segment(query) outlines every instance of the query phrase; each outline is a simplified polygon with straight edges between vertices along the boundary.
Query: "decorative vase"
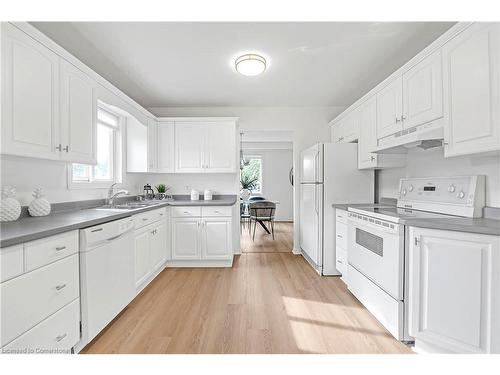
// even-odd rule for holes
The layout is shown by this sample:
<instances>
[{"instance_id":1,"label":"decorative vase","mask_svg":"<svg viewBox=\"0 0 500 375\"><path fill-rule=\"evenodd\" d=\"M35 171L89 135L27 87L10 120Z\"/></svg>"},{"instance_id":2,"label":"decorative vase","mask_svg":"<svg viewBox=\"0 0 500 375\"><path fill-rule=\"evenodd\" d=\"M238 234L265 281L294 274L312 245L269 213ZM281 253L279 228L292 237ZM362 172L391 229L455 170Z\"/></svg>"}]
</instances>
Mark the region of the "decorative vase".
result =
<instances>
[{"instance_id":1,"label":"decorative vase","mask_svg":"<svg viewBox=\"0 0 500 375\"><path fill-rule=\"evenodd\" d=\"M155 198L161 200L165 199L166 194L164 193L157 193L155 196Z\"/></svg>"},{"instance_id":2,"label":"decorative vase","mask_svg":"<svg viewBox=\"0 0 500 375\"><path fill-rule=\"evenodd\" d=\"M15 197L15 188L7 186L2 188L0 204L0 221L4 222L7 221L13 221L17 220L20 216L21 212L21 206L19 202Z\"/></svg>"},{"instance_id":3,"label":"decorative vase","mask_svg":"<svg viewBox=\"0 0 500 375\"><path fill-rule=\"evenodd\" d=\"M30 203L28 207L28 211L31 216L46 216L50 214L51 210L51 206L48 200L43 197L41 188L38 188L33 191L32 195L35 199Z\"/></svg>"},{"instance_id":4,"label":"decorative vase","mask_svg":"<svg viewBox=\"0 0 500 375\"><path fill-rule=\"evenodd\" d=\"M251 195L251 191L248 189L242 189L240 192L240 196L242 200L246 202L247 201Z\"/></svg>"}]
</instances>

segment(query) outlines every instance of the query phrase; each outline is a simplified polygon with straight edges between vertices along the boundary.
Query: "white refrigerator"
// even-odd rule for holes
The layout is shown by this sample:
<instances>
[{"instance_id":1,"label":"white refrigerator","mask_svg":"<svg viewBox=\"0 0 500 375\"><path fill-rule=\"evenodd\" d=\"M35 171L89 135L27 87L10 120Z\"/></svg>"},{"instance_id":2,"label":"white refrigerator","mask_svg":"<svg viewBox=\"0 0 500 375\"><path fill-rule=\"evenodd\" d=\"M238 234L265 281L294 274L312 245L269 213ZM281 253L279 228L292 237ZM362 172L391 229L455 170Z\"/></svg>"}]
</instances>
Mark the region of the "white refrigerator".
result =
<instances>
[{"instance_id":1,"label":"white refrigerator","mask_svg":"<svg viewBox=\"0 0 500 375\"><path fill-rule=\"evenodd\" d=\"M374 203L374 170L358 170L357 153L357 143L319 143L301 152L300 185L300 220L299 224L300 236L300 245L302 254L318 273L325 275L341 275L336 268L335 217L333 203Z\"/></svg>"}]
</instances>

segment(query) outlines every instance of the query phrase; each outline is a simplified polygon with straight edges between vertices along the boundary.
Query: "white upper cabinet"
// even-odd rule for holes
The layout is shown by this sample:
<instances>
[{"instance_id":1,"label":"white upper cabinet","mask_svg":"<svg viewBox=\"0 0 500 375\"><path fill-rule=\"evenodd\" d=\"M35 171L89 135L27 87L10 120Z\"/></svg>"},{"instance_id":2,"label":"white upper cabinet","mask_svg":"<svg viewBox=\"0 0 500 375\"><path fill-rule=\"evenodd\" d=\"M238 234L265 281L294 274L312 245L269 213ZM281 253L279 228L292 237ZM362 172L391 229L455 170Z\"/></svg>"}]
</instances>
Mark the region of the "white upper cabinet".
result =
<instances>
[{"instance_id":1,"label":"white upper cabinet","mask_svg":"<svg viewBox=\"0 0 500 375\"><path fill-rule=\"evenodd\" d=\"M174 171L184 173L200 173L204 172L205 164L204 156L205 150L205 125L197 122L184 122L175 124L175 161L176 167Z\"/></svg>"},{"instance_id":2,"label":"white upper cabinet","mask_svg":"<svg viewBox=\"0 0 500 375\"><path fill-rule=\"evenodd\" d=\"M205 168L207 172L219 173L230 172L235 172L236 168L236 131L234 121L207 123L206 128Z\"/></svg>"},{"instance_id":3,"label":"white upper cabinet","mask_svg":"<svg viewBox=\"0 0 500 375\"><path fill-rule=\"evenodd\" d=\"M73 162L88 164L97 164L96 145L96 115L97 111L96 98L94 91L95 82L89 78L86 74L66 61L60 60L60 137L58 148L61 148L61 159Z\"/></svg>"},{"instance_id":4,"label":"white upper cabinet","mask_svg":"<svg viewBox=\"0 0 500 375\"><path fill-rule=\"evenodd\" d=\"M2 153L16 155L49 159L60 159L60 152L55 148L58 144L59 118L58 84L59 78L59 60L58 56L23 32L8 23L2 23L2 143Z\"/></svg>"},{"instance_id":5,"label":"white upper cabinet","mask_svg":"<svg viewBox=\"0 0 500 375\"><path fill-rule=\"evenodd\" d=\"M340 120L331 125L331 142L336 143L342 143L343 139L344 125L344 120Z\"/></svg>"},{"instance_id":6,"label":"white upper cabinet","mask_svg":"<svg viewBox=\"0 0 500 375\"><path fill-rule=\"evenodd\" d=\"M148 159L150 159L148 143L148 126L138 121L134 118L127 118L126 125L126 141L127 147L126 154L127 162L126 166L127 172L148 172Z\"/></svg>"},{"instance_id":7,"label":"white upper cabinet","mask_svg":"<svg viewBox=\"0 0 500 375\"><path fill-rule=\"evenodd\" d=\"M403 129L401 120L402 112L402 76L397 76L376 94L377 108L377 138L379 139L397 132Z\"/></svg>"},{"instance_id":8,"label":"white upper cabinet","mask_svg":"<svg viewBox=\"0 0 500 375\"><path fill-rule=\"evenodd\" d=\"M378 155L371 152L377 147L376 122L376 97L374 96L361 105L357 110L359 111L359 130L358 153L358 168L361 169L377 167L377 161Z\"/></svg>"},{"instance_id":9,"label":"white upper cabinet","mask_svg":"<svg viewBox=\"0 0 500 375\"><path fill-rule=\"evenodd\" d=\"M444 62L444 78L445 156L452 156L500 150L500 23L475 23L457 36L444 46L443 52Z\"/></svg>"},{"instance_id":10,"label":"white upper cabinet","mask_svg":"<svg viewBox=\"0 0 500 375\"><path fill-rule=\"evenodd\" d=\"M174 159L175 157L175 152L174 148L175 142L174 130L175 126L173 121L159 121L157 127L157 140L156 144L157 148L157 166L156 170L160 173L173 173L175 169Z\"/></svg>"},{"instance_id":11,"label":"white upper cabinet","mask_svg":"<svg viewBox=\"0 0 500 375\"><path fill-rule=\"evenodd\" d=\"M236 172L236 125L234 120L228 121L219 120L215 121L185 121L175 122L175 172L184 173L232 173Z\"/></svg>"},{"instance_id":12,"label":"white upper cabinet","mask_svg":"<svg viewBox=\"0 0 500 375\"><path fill-rule=\"evenodd\" d=\"M157 135L158 137L158 122L153 119L148 119L147 122L148 123L147 128L148 140L147 144L148 154L148 167L147 172L156 172L157 170L158 157L157 153L158 149L158 143L157 145L158 140Z\"/></svg>"},{"instance_id":13,"label":"white upper cabinet","mask_svg":"<svg viewBox=\"0 0 500 375\"><path fill-rule=\"evenodd\" d=\"M443 116L443 88L442 65L442 55L440 50L425 58L425 59L404 73L402 78L403 108L402 124L405 129L430 122Z\"/></svg>"},{"instance_id":14,"label":"white upper cabinet","mask_svg":"<svg viewBox=\"0 0 500 375\"><path fill-rule=\"evenodd\" d=\"M347 115L341 120L332 125L332 133L331 137L333 143L344 143L355 142L359 137L359 114L357 110L353 110L352 112Z\"/></svg>"}]
</instances>

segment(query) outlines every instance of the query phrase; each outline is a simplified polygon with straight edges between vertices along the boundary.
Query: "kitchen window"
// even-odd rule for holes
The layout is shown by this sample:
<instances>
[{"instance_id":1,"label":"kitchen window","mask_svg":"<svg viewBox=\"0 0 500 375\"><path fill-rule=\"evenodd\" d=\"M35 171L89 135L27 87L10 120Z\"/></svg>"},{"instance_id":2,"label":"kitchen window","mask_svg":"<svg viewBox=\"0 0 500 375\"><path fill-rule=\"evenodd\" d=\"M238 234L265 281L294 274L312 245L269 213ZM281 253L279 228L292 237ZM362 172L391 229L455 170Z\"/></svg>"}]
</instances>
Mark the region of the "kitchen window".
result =
<instances>
[{"instance_id":1,"label":"kitchen window","mask_svg":"<svg viewBox=\"0 0 500 375\"><path fill-rule=\"evenodd\" d=\"M68 188L108 188L112 183L121 182L121 120L120 116L103 107L99 106L97 110L96 136L97 158L97 165L91 165L74 163L69 166L68 171Z\"/></svg>"},{"instance_id":2,"label":"kitchen window","mask_svg":"<svg viewBox=\"0 0 500 375\"><path fill-rule=\"evenodd\" d=\"M243 161L245 161L241 170L240 171L240 188L242 188L241 184L245 181L254 181L251 190L252 194L262 194L263 181L262 176L263 176L262 161L262 157L258 156L245 156Z\"/></svg>"}]
</instances>

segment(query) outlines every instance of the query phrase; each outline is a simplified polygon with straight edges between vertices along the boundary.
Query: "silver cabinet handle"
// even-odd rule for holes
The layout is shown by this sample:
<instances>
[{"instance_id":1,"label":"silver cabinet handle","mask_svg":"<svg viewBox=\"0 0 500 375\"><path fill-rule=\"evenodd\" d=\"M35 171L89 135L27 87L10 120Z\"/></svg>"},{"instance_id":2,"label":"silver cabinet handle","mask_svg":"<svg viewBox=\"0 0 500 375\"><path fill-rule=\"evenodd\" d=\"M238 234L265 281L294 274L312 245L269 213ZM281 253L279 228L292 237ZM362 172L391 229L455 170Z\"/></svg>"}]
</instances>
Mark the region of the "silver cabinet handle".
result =
<instances>
[{"instance_id":1,"label":"silver cabinet handle","mask_svg":"<svg viewBox=\"0 0 500 375\"><path fill-rule=\"evenodd\" d=\"M103 230L103 228L99 228L91 230L91 232L98 232Z\"/></svg>"},{"instance_id":2,"label":"silver cabinet handle","mask_svg":"<svg viewBox=\"0 0 500 375\"><path fill-rule=\"evenodd\" d=\"M142 221L147 221L149 219L147 218L142 218Z\"/></svg>"},{"instance_id":3,"label":"silver cabinet handle","mask_svg":"<svg viewBox=\"0 0 500 375\"><path fill-rule=\"evenodd\" d=\"M187 211L182 212L185 214L189 214L189 212Z\"/></svg>"},{"instance_id":4,"label":"silver cabinet handle","mask_svg":"<svg viewBox=\"0 0 500 375\"><path fill-rule=\"evenodd\" d=\"M216 210L216 211L213 212L219 214L220 212Z\"/></svg>"},{"instance_id":5,"label":"silver cabinet handle","mask_svg":"<svg viewBox=\"0 0 500 375\"><path fill-rule=\"evenodd\" d=\"M343 236L341 235L337 235L338 238L343 238Z\"/></svg>"},{"instance_id":6,"label":"silver cabinet handle","mask_svg":"<svg viewBox=\"0 0 500 375\"><path fill-rule=\"evenodd\" d=\"M338 263L342 264L344 263L340 260L337 260Z\"/></svg>"},{"instance_id":7,"label":"silver cabinet handle","mask_svg":"<svg viewBox=\"0 0 500 375\"><path fill-rule=\"evenodd\" d=\"M69 152L69 145L66 145L63 150L66 152Z\"/></svg>"},{"instance_id":8,"label":"silver cabinet handle","mask_svg":"<svg viewBox=\"0 0 500 375\"><path fill-rule=\"evenodd\" d=\"M65 284L61 284L59 285L58 285L54 288L58 291L59 291L63 289L68 285Z\"/></svg>"},{"instance_id":9,"label":"silver cabinet handle","mask_svg":"<svg viewBox=\"0 0 500 375\"><path fill-rule=\"evenodd\" d=\"M401 121L405 121L407 119L406 116L402 115L401 117Z\"/></svg>"},{"instance_id":10,"label":"silver cabinet handle","mask_svg":"<svg viewBox=\"0 0 500 375\"><path fill-rule=\"evenodd\" d=\"M374 155L373 157L372 155L370 159L372 160L370 161L372 161L376 160L375 159Z\"/></svg>"},{"instance_id":11,"label":"silver cabinet handle","mask_svg":"<svg viewBox=\"0 0 500 375\"><path fill-rule=\"evenodd\" d=\"M62 147L60 143L59 145L55 147L56 152L57 151L61 151L62 149Z\"/></svg>"},{"instance_id":12,"label":"silver cabinet handle","mask_svg":"<svg viewBox=\"0 0 500 375\"><path fill-rule=\"evenodd\" d=\"M395 122L398 123L400 122L400 119L397 117L396 116Z\"/></svg>"},{"instance_id":13,"label":"silver cabinet handle","mask_svg":"<svg viewBox=\"0 0 500 375\"><path fill-rule=\"evenodd\" d=\"M61 246L54 248L57 250L55 251L60 251L66 249L66 246Z\"/></svg>"},{"instance_id":14,"label":"silver cabinet handle","mask_svg":"<svg viewBox=\"0 0 500 375\"><path fill-rule=\"evenodd\" d=\"M64 333L64 334L57 336L55 340L57 341L55 342L60 342L62 340L66 337L67 337L67 333Z\"/></svg>"}]
</instances>

